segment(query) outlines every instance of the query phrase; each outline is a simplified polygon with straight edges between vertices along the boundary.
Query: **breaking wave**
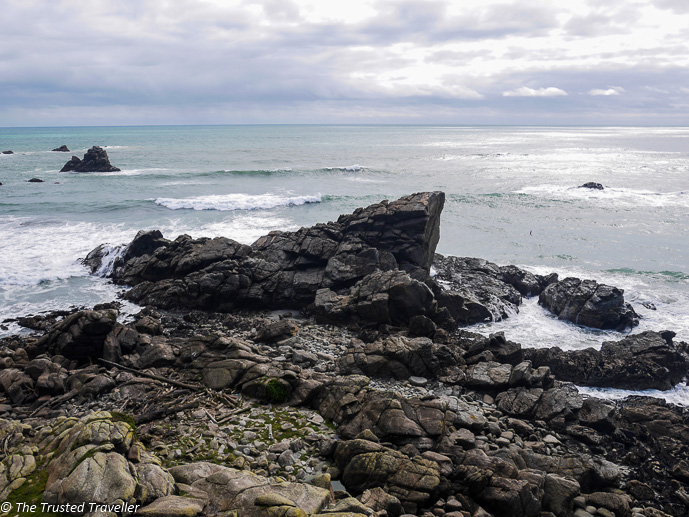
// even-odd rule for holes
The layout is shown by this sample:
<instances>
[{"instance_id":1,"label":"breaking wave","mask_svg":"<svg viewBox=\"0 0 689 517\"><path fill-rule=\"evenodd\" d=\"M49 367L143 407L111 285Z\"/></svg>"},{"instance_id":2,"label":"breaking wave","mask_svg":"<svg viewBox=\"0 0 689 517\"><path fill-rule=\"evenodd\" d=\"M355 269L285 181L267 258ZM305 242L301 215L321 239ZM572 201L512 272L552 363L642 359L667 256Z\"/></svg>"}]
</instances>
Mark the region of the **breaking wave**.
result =
<instances>
[{"instance_id":1,"label":"breaking wave","mask_svg":"<svg viewBox=\"0 0 689 517\"><path fill-rule=\"evenodd\" d=\"M287 196L275 194L268 194L254 195L240 194L215 195L186 198L155 198L155 204L174 210L184 209L201 210L212 210L225 211L269 209L279 207L298 206L310 203L319 203L323 200L320 194L301 196Z\"/></svg>"}]
</instances>

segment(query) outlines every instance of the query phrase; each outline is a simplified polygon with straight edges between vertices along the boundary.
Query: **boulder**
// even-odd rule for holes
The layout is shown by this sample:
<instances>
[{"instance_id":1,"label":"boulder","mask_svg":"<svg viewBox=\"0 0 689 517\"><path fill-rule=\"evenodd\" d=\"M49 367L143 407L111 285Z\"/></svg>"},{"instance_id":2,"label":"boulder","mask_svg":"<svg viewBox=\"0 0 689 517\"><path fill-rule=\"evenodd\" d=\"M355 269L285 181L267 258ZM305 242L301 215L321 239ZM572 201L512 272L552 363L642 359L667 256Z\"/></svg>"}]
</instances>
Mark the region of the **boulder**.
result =
<instances>
[{"instance_id":1,"label":"boulder","mask_svg":"<svg viewBox=\"0 0 689 517\"><path fill-rule=\"evenodd\" d=\"M594 182L587 182L579 186L579 188L585 188L597 190L603 190L604 188L602 184Z\"/></svg>"},{"instance_id":2,"label":"boulder","mask_svg":"<svg viewBox=\"0 0 689 517\"><path fill-rule=\"evenodd\" d=\"M11 150L5 150L7 151L2 151L2 153L0 154L9 155L13 154L15 153Z\"/></svg>"},{"instance_id":3,"label":"boulder","mask_svg":"<svg viewBox=\"0 0 689 517\"><path fill-rule=\"evenodd\" d=\"M499 266L484 259L435 255L434 262L435 275L434 279L434 291L440 306L447 308L451 316L461 324L470 324L487 321L499 321L517 312L523 296L539 295L552 279L531 273L514 266Z\"/></svg>"},{"instance_id":4,"label":"boulder","mask_svg":"<svg viewBox=\"0 0 689 517\"><path fill-rule=\"evenodd\" d=\"M67 146L63 144L60 147L52 149L53 152L70 152L70 151Z\"/></svg>"},{"instance_id":5,"label":"boulder","mask_svg":"<svg viewBox=\"0 0 689 517\"><path fill-rule=\"evenodd\" d=\"M109 159L107 152L102 148L98 146L94 146L88 150L84 156L83 160L78 158L77 156L73 156L63 167L60 172L67 172L71 171L78 172L115 172L121 170L111 165Z\"/></svg>"},{"instance_id":6,"label":"boulder","mask_svg":"<svg viewBox=\"0 0 689 517\"><path fill-rule=\"evenodd\" d=\"M263 517L267 515L284 515L285 507L301 510L301 513L287 514L296 516L316 514L330 502L331 495L330 491L309 484L288 482L278 483L271 483L268 479L249 472L218 466L215 472L192 483L192 489L208 494L208 502L204 510L207 515L232 514L250 517ZM266 513L265 508L282 508L276 513Z\"/></svg>"},{"instance_id":7,"label":"boulder","mask_svg":"<svg viewBox=\"0 0 689 517\"><path fill-rule=\"evenodd\" d=\"M26 181L28 182L35 183L39 183L44 182L44 180L37 178L32 178Z\"/></svg>"},{"instance_id":8,"label":"boulder","mask_svg":"<svg viewBox=\"0 0 689 517\"><path fill-rule=\"evenodd\" d=\"M434 343L428 338L410 338L398 336L394 336L368 344L355 340L338 362L341 371L346 374L361 373L370 377L389 378L401 380L407 379L412 376L427 377L434 377L440 367L449 365L441 363L433 352Z\"/></svg>"},{"instance_id":9,"label":"boulder","mask_svg":"<svg viewBox=\"0 0 689 517\"><path fill-rule=\"evenodd\" d=\"M194 517L202 512L205 505L204 501L187 497L183 497L171 495L157 499L150 504L137 510L136 515L146 517Z\"/></svg>"},{"instance_id":10,"label":"boulder","mask_svg":"<svg viewBox=\"0 0 689 517\"><path fill-rule=\"evenodd\" d=\"M39 339L36 345L37 350L46 351L79 361L93 361L103 356L107 336L116 328L118 311L114 309L106 309L104 310L85 310L76 312L57 323L51 331Z\"/></svg>"},{"instance_id":11,"label":"boulder","mask_svg":"<svg viewBox=\"0 0 689 517\"><path fill-rule=\"evenodd\" d=\"M547 287L539 296L539 303L558 316L559 319L570 321L576 324L601 329L613 329L620 330L638 325L638 316L629 303L624 303L623 290L603 284L599 284L594 280L582 280L572 277L568 277Z\"/></svg>"},{"instance_id":12,"label":"boulder","mask_svg":"<svg viewBox=\"0 0 689 517\"><path fill-rule=\"evenodd\" d=\"M416 456L411 459L400 452L366 440L352 440L338 443L334 458L342 472L342 482L349 492L360 495L366 490L378 487L401 502L406 512L414 513L418 507L428 500L440 484L439 466L435 462Z\"/></svg>"}]
</instances>

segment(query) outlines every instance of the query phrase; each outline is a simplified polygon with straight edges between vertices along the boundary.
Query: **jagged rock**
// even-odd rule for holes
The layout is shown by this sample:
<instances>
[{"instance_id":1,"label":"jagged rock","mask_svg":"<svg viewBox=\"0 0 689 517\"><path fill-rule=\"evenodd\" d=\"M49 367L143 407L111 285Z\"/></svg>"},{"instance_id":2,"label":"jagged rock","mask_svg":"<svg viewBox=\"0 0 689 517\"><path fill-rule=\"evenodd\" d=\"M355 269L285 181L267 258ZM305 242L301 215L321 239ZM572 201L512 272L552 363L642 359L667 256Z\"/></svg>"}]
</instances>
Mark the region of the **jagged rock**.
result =
<instances>
[{"instance_id":1,"label":"jagged rock","mask_svg":"<svg viewBox=\"0 0 689 517\"><path fill-rule=\"evenodd\" d=\"M573 277L569 277L550 285L539 295L539 303L558 316L559 319L570 321L576 324L601 329L612 329L623 330L628 327L632 327L638 324L638 316L634 311L630 304L624 302L623 290L603 284L599 284L594 280L582 280Z\"/></svg>"},{"instance_id":2,"label":"jagged rock","mask_svg":"<svg viewBox=\"0 0 689 517\"><path fill-rule=\"evenodd\" d=\"M602 184L594 182L588 182L583 184L578 188L585 188L599 190L603 190L604 188Z\"/></svg>"},{"instance_id":3,"label":"jagged rock","mask_svg":"<svg viewBox=\"0 0 689 517\"><path fill-rule=\"evenodd\" d=\"M427 285L412 278L406 272L396 271L377 271L365 277L349 290L348 294L338 295L329 289L321 289L316 292L316 297L311 309L318 321L331 322L365 321L386 324L408 325L411 319L418 316L435 316L437 304L430 289Z\"/></svg>"},{"instance_id":4,"label":"jagged rock","mask_svg":"<svg viewBox=\"0 0 689 517\"><path fill-rule=\"evenodd\" d=\"M342 481L349 491L357 495L368 489L379 487L400 500L406 512L414 512L418 506L428 500L431 494L440 485L440 474L436 463L418 456L411 459L399 452L365 440L353 440L339 443L335 455L338 466L343 472Z\"/></svg>"},{"instance_id":5,"label":"jagged rock","mask_svg":"<svg viewBox=\"0 0 689 517\"><path fill-rule=\"evenodd\" d=\"M0 385L5 393L8 395L14 404L21 404L35 400L37 396L34 390L35 385L31 377L30 377L20 370L12 368L0 370Z\"/></svg>"},{"instance_id":6,"label":"jagged rock","mask_svg":"<svg viewBox=\"0 0 689 517\"><path fill-rule=\"evenodd\" d=\"M313 302L319 289L328 289L332 297L341 296L338 292L366 279L351 295L356 299L356 314L365 321L406 323L414 316L421 315L433 318L437 315L433 294L425 284L439 236L439 220L444 201L443 192L415 194L392 202L382 202L340 217L338 221L290 232L274 232L260 239L250 247L225 238L195 239L182 235L174 241L166 241L158 234L139 234L111 274L116 281L136 286L125 295L131 300L168 309L190 307L210 310L229 311L240 305L244 308L303 308ZM85 262L94 271L98 271L111 249L101 246L89 254ZM144 252L136 250L142 242L148 242Z\"/></svg>"},{"instance_id":7,"label":"jagged rock","mask_svg":"<svg viewBox=\"0 0 689 517\"><path fill-rule=\"evenodd\" d=\"M574 498L580 494L580 484L574 480L553 474L547 474L545 478L543 502L544 507L559 517L566 517L572 514Z\"/></svg>"},{"instance_id":8,"label":"jagged rock","mask_svg":"<svg viewBox=\"0 0 689 517\"><path fill-rule=\"evenodd\" d=\"M434 291L440 306L447 308L451 316L459 323L466 324L488 321L499 321L517 312L523 296L538 295L554 279L530 273L515 266L500 266L482 259L475 258L435 255L434 266L436 271Z\"/></svg>"},{"instance_id":9,"label":"jagged rock","mask_svg":"<svg viewBox=\"0 0 689 517\"><path fill-rule=\"evenodd\" d=\"M583 398L572 385L545 390L538 388L513 388L498 394L495 400L498 408L502 411L513 416L549 420L557 416L569 417L583 406Z\"/></svg>"},{"instance_id":10,"label":"jagged rock","mask_svg":"<svg viewBox=\"0 0 689 517\"><path fill-rule=\"evenodd\" d=\"M378 486L374 488L365 490L359 497L362 503L371 509L375 511L385 510L390 517L399 517L402 513L404 511L401 503L398 498L391 495Z\"/></svg>"},{"instance_id":11,"label":"jagged rock","mask_svg":"<svg viewBox=\"0 0 689 517\"><path fill-rule=\"evenodd\" d=\"M464 344L464 356L468 364L472 364L481 361L490 360L494 360L501 363L516 365L522 361L522 355L521 344L506 340L504 332L499 332L490 335L487 339L477 335L475 339Z\"/></svg>"},{"instance_id":12,"label":"jagged rock","mask_svg":"<svg viewBox=\"0 0 689 517\"><path fill-rule=\"evenodd\" d=\"M107 336L116 327L118 311L110 309L101 311L87 310L77 312L67 317L56 325L49 333L40 338L36 345L36 349L40 351L47 350L54 354L58 354L77 361L94 360L102 357Z\"/></svg>"},{"instance_id":13,"label":"jagged rock","mask_svg":"<svg viewBox=\"0 0 689 517\"><path fill-rule=\"evenodd\" d=\"M429 377L434 377L436 372L442 367L451 366L447 363L443 364L434 352L435 344L428 338L410 338L394 336L386 339L366 344L357 340L337 362L343 374L360 373L371 377L390 378L401 380L407 379L412 376Z\"/></svg>"},{"instance_id":14,"label":"jagged rock","mask_svg":"<svg viewBox=\"0 0 689 517\"><path fill-rule=\"evenodd\" d=\"M60 147L52 149L53 152L70 152L69 148L65 145L64 144L60 146Z\"/></svg>"},{"instance_id":15,"label":"jagged rock","mask_svg":"<svg viewBox=\"0 0 689 517\"><path fill-rule=\"evenodd\" d=\"M79 159L77 156L73 156L63 167L60 172L67 172L71 171L78 172L116 172L121 170L111 165L106 151L102 148L98 146L94 146L85 153L83 160Z\"/></svg>"},{"instance_id":16,"label":"jagged rock","mask_svg":"<svg viewBox=\"0 0 689 517\"><path fill-rule=\"evenodd\" d=\"M665 339L659 332L647 331L637 334L631 335L617 342L609 341L603 343L600 351L590 348L583 350L565 352L557 347L546 349L525 349L524 354L534 365L548 366L558 379L573 382L579 385L641 390L646 389L654 389L667 390L682 380L688 371L683 355L674 346L671 339Z\"/></svg>"}]
</instances>

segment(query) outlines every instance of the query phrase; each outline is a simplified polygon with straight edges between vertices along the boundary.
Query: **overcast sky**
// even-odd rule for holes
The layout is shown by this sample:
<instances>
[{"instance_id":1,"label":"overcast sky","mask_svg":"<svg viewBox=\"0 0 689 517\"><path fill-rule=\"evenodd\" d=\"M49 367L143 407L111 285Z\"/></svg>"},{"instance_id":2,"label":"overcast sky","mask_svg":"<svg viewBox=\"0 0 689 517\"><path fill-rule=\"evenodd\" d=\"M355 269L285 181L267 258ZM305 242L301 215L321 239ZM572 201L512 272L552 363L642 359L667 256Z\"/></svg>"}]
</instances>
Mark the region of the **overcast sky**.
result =
<instances>
[{"instance_id":1,"label":"overcast sky","mask_svg":"<svg viewBox=\"0 0 689 517\"><path fill-rule=\"evenodd\" d=\"M689 125L689 0L243 0L3 0L0 36L0 126L170 124L314 123Z\"/></svg>"}]
</instances>

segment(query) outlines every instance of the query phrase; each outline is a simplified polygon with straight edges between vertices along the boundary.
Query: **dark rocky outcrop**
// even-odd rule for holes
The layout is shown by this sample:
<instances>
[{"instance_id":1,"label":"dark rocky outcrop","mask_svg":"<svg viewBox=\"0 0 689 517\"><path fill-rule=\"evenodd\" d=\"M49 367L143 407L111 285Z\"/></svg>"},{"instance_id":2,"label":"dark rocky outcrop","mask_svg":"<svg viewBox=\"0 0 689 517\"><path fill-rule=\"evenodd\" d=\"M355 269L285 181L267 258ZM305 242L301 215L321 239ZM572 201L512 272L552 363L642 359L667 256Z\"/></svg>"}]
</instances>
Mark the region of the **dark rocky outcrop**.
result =
<instances>
[{"instance_id":1,"label":"dark rocky outcrop","mask_svg":"<svg viewBox=\"0 0 689 517\"><path fill-rule=\"evenodd\" d=\"M544 289L555 278L530 276L520 269L460 258L435 282L428 277L428 253L413 246L435 247L423 193L354 212L368 222L352 230L352 216L297 232L272 234L250 247L225 239L164 239L159 232L140 233L128 248L95 250L85 262L96 271L107 256L117 281L133 283L144 299L194 309L187 313L159 313L148 306L126 323L117 322L117 304L16 319L46 334L0 337L0 439L5 457L0 463L0 499L21 499L30 490L52 504L124 501L143 506L136 514L152 516L343 517L488 517L642 517L689 516L689 413L681 408L641 396L617 403L584 397L564 378L570 369L597 371L594 359L582 365L556 354L551 368L499 332L487 337L439 324L451 311L437 306L446 287L480 291L490 281L501 304ZM678 378L686 344L672 345L673 333L645 333L604 345L597 358L615 379L624 376L639 387L648 378ZM257 314L245 311L252 300L265 310L270 295L281 304L305 308L330 323L323 325L301 313ZM399 247L390 239L378 249L375 236L400 231ZM393 214L407 210L418 213L408 225ZM205 307L224 310L242 309L231 314L198 310ZM341 480L345 490L333 490L332 479Z\"/></svg>"},{"instance_id":2,"label":"dark rocky outcrop","mask_svg":"<svg viewBox=\"0 0 689 517\"><path fill-rule=\"evenodd\" d=\"M524 357L528 359L536 366L548 366L558 379L573 382L580 385L638 390L649 389L667 390L681 381L687 373L686 357L673 345L671 333L660 333L648 331L633 335L616 342L610 341L603 343L600 351L590 348L583 350L565 352L558 347L543 349L523 349Z\"/></svg>"},{"instance_id":3,"label":"dark rocky outcrop","mask_svg":"<svg viewBox=\"0 0 689 517\"><path fill-rule=\"evenodd\" d=\"M367 322L405 324L416 315L437 316L437 304L426 282L430 282L428 273L439 237L439 222L444 200L443 192L413 194L392 202L385 201L340 217L337 221L291 232L272 232L248 247L226 238L198 239L182 236L173 241L164 240L159 232L140 233L128 247L111 274L116 282L136 286L125 296L136 302L155 305L166 309L188 307L227 312L239 306L247 308L304 308L317 301L313 309L322 319L336 320L356 316ZM106 253L101 246L90 253L85 262L94 271L99 268Z\"/></svg>"},{"instance_id":4,"label":"dark rocky outcrop","mask_svg":"<svg viewBox=\"0 0 689 517\"><path fill-rule=\"evenodd\" d=\"M0 154L10 155L15 153L11 150L5 150L7 151L2 151L2 153Z\"/></svg>"},{"instance_id":5,"label":"dark rocky outcrop","mask_svg":"<svg viewBox=\"0 0 689 517\"><path fill-rule=\"evenodd\" d=\"M107 152L102 148L98 146L94 146L88 150L84 156L83 160L78 158L77 156L73 156L63 167L60 172L113 172L120 171L120 169L111 165L109 159Z\"/></svg>"},{"instance_id":6,"label":"dark rocky outcrop","mask_svg":"<svg viewBox=\"0 0 689 517\"><path fill-rule=\"evenodd\" d=\"M576 324L601 329L610 329L623 330L628 327L632 327L638 324L638 316L629 303L625 303L623 295L624 291L614 287L599 283L594 280L583 280L572 277L568 277L545 288L539 297L539 303L558 316L559 319L570 321Z\"/></svg>"},{"instance_id":7,"label":"dark rocky outcrop","mask_svg":"<svg viewBox=\"0 0 689 517\"><path fill-rule=\"evenodd\" d=\"M40 183L44 182L44 180L37 178L33 178L29 180L27 180L27 182L36 183Z\"/></svg>"},{"instance_id":8,"label":"dark rocky outcrop","mask_svg":"<svg viewBox=\"0 0 689 517\"><path fill-rule=\"evenodd\" d=\"M486 260L475 258L436 255L434 261L436 287L435 292L440 306L447 308L451 316L459 323L466 324L488 321L499 321L518 311L518 307L522 301L522 296L538 296L548 284L557 280L557 275L543 276L530 273L515 266L499 266Z\"/></svg>"},{"instance_id":9,"label":"dark rocky outcrop","mask_svg":"<svg viewBox=\"0 0 689 517\"><path fill-rule=\"evenodd\" d=\"M60 146L60 147L52 149L52 152L70 152L69 148L65 145L64 144Z\"/></svg>"},{"instance_id":10,"label":"dark rocky outcrop","mask_svg":"<svg viewBox=\"0 0 689 517\"><path fill-rule=\"evenodd\" d=\"M602 184L594 182L588 182L583 184L578 188L585 188L599 190L603 190L604 188Z\"/></svg>"}]
</instances>

